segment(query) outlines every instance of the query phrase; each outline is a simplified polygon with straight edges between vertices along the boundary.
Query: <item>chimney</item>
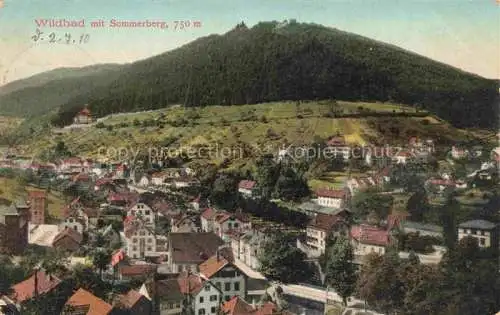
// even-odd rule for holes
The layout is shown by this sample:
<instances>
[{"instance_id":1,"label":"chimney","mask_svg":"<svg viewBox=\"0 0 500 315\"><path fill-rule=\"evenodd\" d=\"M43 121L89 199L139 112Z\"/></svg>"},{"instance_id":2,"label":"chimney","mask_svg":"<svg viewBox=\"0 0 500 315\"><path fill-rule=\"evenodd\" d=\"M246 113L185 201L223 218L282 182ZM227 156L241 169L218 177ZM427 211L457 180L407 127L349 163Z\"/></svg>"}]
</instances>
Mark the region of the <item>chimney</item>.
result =
<instances>
[{"instance_id":1,"label":"chimney","mask_svg":"<svg viewBox=\"0 0 500 315\"><path fill-rule=\"evenodd\" d=\"M34 272L34 297L37 298L38 296L38 267L35 267L34 270L35 274Z\"/></svg>"}]
</instances>

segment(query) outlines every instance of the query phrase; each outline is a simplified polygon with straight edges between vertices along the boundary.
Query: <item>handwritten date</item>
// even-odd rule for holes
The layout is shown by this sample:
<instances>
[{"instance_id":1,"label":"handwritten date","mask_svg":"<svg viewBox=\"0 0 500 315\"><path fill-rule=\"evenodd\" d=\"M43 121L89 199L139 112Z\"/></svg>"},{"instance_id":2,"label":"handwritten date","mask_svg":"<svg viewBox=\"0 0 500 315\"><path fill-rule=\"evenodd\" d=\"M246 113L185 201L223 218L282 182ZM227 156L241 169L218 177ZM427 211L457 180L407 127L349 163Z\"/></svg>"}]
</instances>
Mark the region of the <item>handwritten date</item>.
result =
<instances>
[{"instance_id":1,"label":"handwritten date","mask_svg":"<svg viewBox=\"0 0 500 315\"><path fill-rule=\"evenodd\" d=\"M90 38L90 34L83 34L74 37L71 33L66 33L61 36L61 35L54 32L46 33L37 28L34 35L30 38L36 43L45 42L52 43L75 44L85 44L89 42Z\"/></svg>"}]
</instances>

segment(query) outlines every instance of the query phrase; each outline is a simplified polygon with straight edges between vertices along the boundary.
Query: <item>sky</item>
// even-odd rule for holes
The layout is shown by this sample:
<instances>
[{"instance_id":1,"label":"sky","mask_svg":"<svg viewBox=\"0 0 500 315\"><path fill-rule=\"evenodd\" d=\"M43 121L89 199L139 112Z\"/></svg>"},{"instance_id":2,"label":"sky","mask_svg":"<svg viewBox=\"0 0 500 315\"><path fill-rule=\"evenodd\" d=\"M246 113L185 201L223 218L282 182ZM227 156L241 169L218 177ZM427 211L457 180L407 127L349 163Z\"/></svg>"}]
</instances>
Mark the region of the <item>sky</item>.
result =
<instances>
[{"instance_id":1,"label":"sky","mask_svg":"<svg viewBox=\"0 0 500 315\"><path fill-rule=\"evenodd\" d=\"M383 41L488 78L500 79L500 5L494 0L287 0L57 0L4 0L0 0L0 85L41 72L61 67L71 67L102 63L126 63L145 58L173 49L200 37L212 34L223 34L242 21L251 27L260 21L295 19L299 22L316 23ZM85 20L85 28L39 28L43 33L36 43L32 38L37 29L37 19L48 19ZM134 21L162 21L168 23L169 29L151 28L109 28L111 19ZM90 21L105 20L105 27L91 28ZM189 22L190 26L183 29L174 29L176 21ZM66 32L71 36L69 45L65 43ZM56 43L49 43L51 36L55 38ZM79 42L87 35L88 42Z\"/></svg>"}]
</instances>

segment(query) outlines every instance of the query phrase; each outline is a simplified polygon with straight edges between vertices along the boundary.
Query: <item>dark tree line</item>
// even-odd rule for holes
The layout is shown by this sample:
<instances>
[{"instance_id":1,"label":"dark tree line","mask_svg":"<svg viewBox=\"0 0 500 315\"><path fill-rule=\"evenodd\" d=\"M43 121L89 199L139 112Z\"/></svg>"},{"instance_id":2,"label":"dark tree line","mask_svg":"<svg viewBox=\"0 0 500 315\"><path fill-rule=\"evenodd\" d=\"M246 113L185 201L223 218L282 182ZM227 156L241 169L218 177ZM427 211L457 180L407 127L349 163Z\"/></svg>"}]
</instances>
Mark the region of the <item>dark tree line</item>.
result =
<instances>
[{"instance_id":1,"label":"dark tree line","mask_svg":"<svg viewBox=\"0 0 500 315\"><path fill-rule=\"evenodd\" d=\"M96 80L96 86L90 91L84 90L64 105L54 122L67 123L76 111L75 105L89 103L92 110L97 116L120 112L162 108L169 104L184 104L188 106L225 105L249 104L282 100L303 100L336 99L355 101L390 101L416 105L420 108L434 113L458 126L495 126L497 121L498 101L497 82L462 72L454 68L379 42L317 25L294 23L277 31L277 22L262 22L251 28L239 26L223 35L213 35L201 38L170 52L125 66L121 69L119 77L110 82L106 80Z\"/></svg>"}]
</instances>

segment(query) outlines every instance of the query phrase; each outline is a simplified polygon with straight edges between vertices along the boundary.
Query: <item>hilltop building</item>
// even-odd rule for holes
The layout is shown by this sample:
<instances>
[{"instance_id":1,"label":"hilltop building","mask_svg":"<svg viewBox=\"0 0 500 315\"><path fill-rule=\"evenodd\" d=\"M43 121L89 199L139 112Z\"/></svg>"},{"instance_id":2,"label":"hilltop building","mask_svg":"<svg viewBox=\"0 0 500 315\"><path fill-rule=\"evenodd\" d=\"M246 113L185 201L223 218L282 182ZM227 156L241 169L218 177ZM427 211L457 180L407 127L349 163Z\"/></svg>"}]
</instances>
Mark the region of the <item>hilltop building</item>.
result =
<instances>
[{"instance_id":1,"label":"hilltop building","mask_svg":"<svg viewBox=\"0 0 500 315\"><path fill-rule=\"evenodd\" d=\"M77 124L89 124L93 122L93 119L90 110L88 109L88 105L84 105L86 106L74 117L74 123Z\"/></svg>"}]
</instances>

